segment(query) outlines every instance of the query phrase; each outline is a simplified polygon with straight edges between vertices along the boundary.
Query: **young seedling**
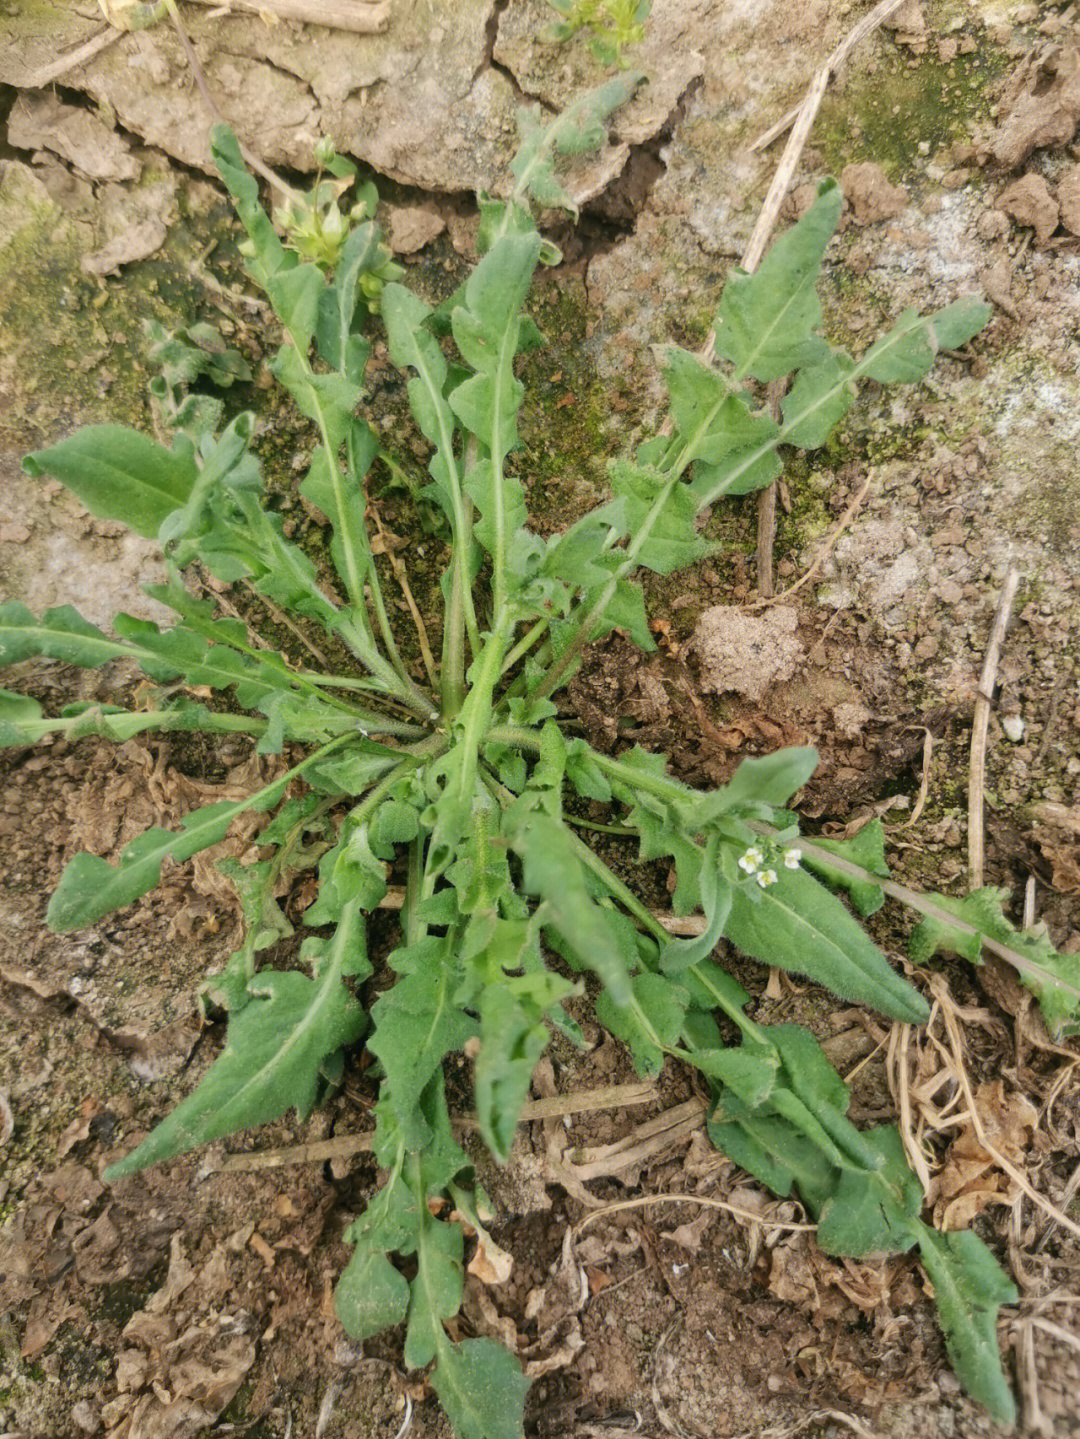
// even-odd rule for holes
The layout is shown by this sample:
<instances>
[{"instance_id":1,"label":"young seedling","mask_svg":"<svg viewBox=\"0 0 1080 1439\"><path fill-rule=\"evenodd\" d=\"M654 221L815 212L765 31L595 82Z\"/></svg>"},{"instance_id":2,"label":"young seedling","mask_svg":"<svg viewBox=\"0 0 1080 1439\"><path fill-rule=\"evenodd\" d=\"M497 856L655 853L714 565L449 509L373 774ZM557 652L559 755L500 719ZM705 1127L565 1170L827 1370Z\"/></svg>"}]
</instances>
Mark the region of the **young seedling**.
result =
<instances>
[{"instance_id":1,"label":"young seedling","mask_svg":"<svg viewBox=\"0 0 1080 1439\"><path fill-rule=\"evenodd\" d=\"M848 1089L807 1029L755 1022L749 995L712 956L721 937L750 957L808 976L840 998L914 1025L929 1012L832 889L868 915L890 888L878 829L844 845L802 839L790 802L814 772L816 752L802 747L744 761L726 786L700 792L670 777L664 755L634 748L612 757L563 729L555 700L592 642L618 627L652 650L639 572L669 574L714 552L697 523L718 502L771 483L786 447L820 448L855 400L860 382L913 383L986 324L987 306L965 298L926 318L908 311L857 359L824 340L815 282L842 203L833 181L752 274L732 271L715 317L716 367L673 345L662 356L671 428L610 464L610 497L548 540L529 529L525 487L509 468L523 395L516 357L544 341L523 309L537 265L558 257L537 231L530 204L569 204L553 159L602 140L605 120L638 79L618 78L545 128L526 114L510 200L481 199L481 259L464 285L437 310L400 280L372 220L373 200L343 217L324 181L288 214L282 243L227 128L213 132L213 157L242 221L248 275L269 299L285 336L270 368L320 436L299 493L329 519L337 599L265 501L248 412L221 428L221 401L188 389L200 375L222 384L247 377L242 359L197 328L152 336L163 375L153 388L172 447L118 426L93 427L26 459L26 470L65 482L91 511L161 541L170 579L148 591L178 616L170 628L118 614L108 635L65 606L37 618L18 602L0 608L0 662L40 656L86 667L133 659L160 689L152 710L74 705L53 719L23 695L0 695L0 743L23 746L49 734L125 739L144 731L248 732L262 754L289 754L291 767L249 798L195 809L175 832L152 828L129 844L116 864L82 853L68 864L47 911L55 930L86 927L153 888L166 858L179 862L220 841L245 810L270 814L257 863L221 862L244 907L245 940L203 994L228 1012L227 1042L201 1082L137 1147L105 1172L109 1182L295 1108L302 1120L336 1082L344 1053L364 1042L380 1087L373 1149L386 1180L347 1233L355 1251L336 1288L337 1313L357 1341L403 1323L405 1363L429 1375L459 1439L519 1439L527 1384L516 1358L489 1338L452 1338L446 1326L462 1302L465 1217L476 1230L486 1203L450 1125L442 1061L469 1048L480 1133L494 1158L506 1162L534 1069L554 1030L583 1043L566 1001L584 1001L648 1076L670 1060L696 1068L712 1092L708 1132L718 1147L778 1195L798 1194L827 1253L857 1257L917 1249L932 1283L949 1353L963 1385L1003 1422L1014 1414L995 1339L997 1310L1017 1293L979 1237L933 1230L894 1125L859 1131L847 1117ZM447 535L439 689L425 688L403 662L373 556L363 482L382 444L359 414L376 318L431 453L423 499L443 512ZM1045 940L1016 935L986 891L961 904L932 895L916 938L919 959L949 947L976 959L983 938L1018 961L1057 1029L1075 1020L1079 977ZM184 570L196 561L225 585L243 579L303 626L334 638L352 658L331 674L252 644L246 628L185 589ZM677 939L581 837L565 812L570 794L611 806L639 861L674 864L673 912L704 914L701 936ZM280 971L259 961L292 928L274 898L281 877L308 868L319 876L298 970ZM394 875L405 888L399 935L370 1002L367 921ZM761 385L791 375L779 420L761 408ZM327 147L323 168L348 178Z\"/></svg>"},{"instance_id":2,"label":"young seedling","mask_svg":"<svg viewBox=\"0 0 1080 1439\"><path fill-rule=\"evenodd\" d=\"M644 39L645 22L651 12L652 0L547 0L562 18L543 31L543 38L555 42L566 42L582 31L594 57L601 65L625 68L624 50L627 46L639 44Z\"/></svg>"}]
</instances>

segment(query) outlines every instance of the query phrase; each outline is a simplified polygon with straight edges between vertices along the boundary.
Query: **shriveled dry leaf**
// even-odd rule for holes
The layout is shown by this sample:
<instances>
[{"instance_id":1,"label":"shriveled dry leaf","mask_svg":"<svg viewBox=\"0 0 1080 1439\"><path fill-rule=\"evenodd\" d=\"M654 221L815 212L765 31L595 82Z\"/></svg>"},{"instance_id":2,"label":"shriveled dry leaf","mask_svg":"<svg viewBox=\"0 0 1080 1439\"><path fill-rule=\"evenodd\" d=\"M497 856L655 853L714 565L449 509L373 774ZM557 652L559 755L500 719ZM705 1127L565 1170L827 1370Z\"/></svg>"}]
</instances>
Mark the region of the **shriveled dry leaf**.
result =
<instances>
[{"instance_id":1,"label":"shriveled dry leaf","mask_svg":"<svg viewBox=\"0 0 1080 1439\"><path fill-rule=\"evenodd\" d=\"M782 1240L771 1252L768 1288L776 1297L794 1304L808 1314L816 1326L841 1317L850 1303L867 1314L908 1302L915 1296L907 1262L896 1257L876 1262L837 1258L823 1254L808 1234L799 1233Z\"/></svg>"},{"instance_id":2,"label":"shriveled dry leaf","mask_svg":"<svg viewBox=\"0 0 1080 1439\"><path fill-rule=\"evenodd\" d=\"M536 1342L523 1351L525 1373L531 1380L568 1366L584 1346L585 1342L577 1315L570 1315L542 1332Z\"/></svg>"},{"instance_id":3,"label":"shriveled dry leaf","mask_svg":"<svg viewBox=\"0 0 1080 1439\"><path fill-rule=\"evenodd\" d=\"M478 1333L494 1339L515 1354L520 1352L522 1340L511 1317L500 1314L494 1298L488 1291L484 1284L474 1278L466 1282L463 1305L465 1315Z\"/></svg>"},{"instance_id":4,"label":"shriveled dry leaf","mask_svg":"<svg viewBox=\"0 0 1080 1439\"><path fill-rule=\"evenodd\" d=\"M126 1247L122 1245L120 1232L112 1219L111 1204L92 1224L80 1232L73 1242L76 1272L83 1283L93 1285L114 1284L128 1277L131 1269L131 1259Z\"/></svg>"},{"instance_id":5,"label":"shriveled dry leaf","mask_svg":"<svg viewBox=\"0 0 1080 1439\"><path fill-rule=\"evenodd\" d=\"M496 1244L489 1235L484 1234L480 1238L475 1252L467 1267L469 1273L475 1275L484 1285L500 1285L508 1282L514 1265L511 1255Z\"/></svg>"},{"instance_id":6,"label":"shriveled dry leaf","mask_svg":"<svg viewBox=\"0 0 1080 1439\"><path fill-rule=\"evenodd\" d=\"M692 1253L699 1253L704 1235L716 1217L716 1211L704 1207L693 1220L681 1224L669 1231L661 1231L661 1237Z\"/></svg>"},{"instance_id":7,"label":"shriveled dry leaf","mask_svg":"<svg viewBox=\"0 0 1080 1439\"><path fill-rule=\"evenodd\" d=\"M175 1233L170 1242L170 1255L169 1266L165 1282L147 1301L144 1307L147 1312L153 1314L162 1314L167 1312L191 1284L196 1273L184 1254L182 1234Z\"/></svg>"},{"instance_id":8,"label":"shriveled dry leaf","mask_svg":"<svg viewBox=\"0 0 1080 1439\"><path fill-rule=\"evenodd\" d=\"M1055 803L1044 803L1036 808L1035 813L1038 822L1032 832L1044 856L1053 868L1051 885L1058 892L1067 894L1080 893L1080 806L1067 806Z\"/></svg>"},{"instance_id":9,"label":"shriveled dry leaf","mask_svg":"<svg viewBox=\"0 0 1080 1439\"><path fill-rule=\"evenodd\" d=\"M103 1106L95 1097L89 1097L80 1107L80 1112L66 1127L58 1140L56 1154L58 1158L64 1158L76 1144L81 1142L89 1136L91 1122L102 1110Z\"/></svg>"},{"instance_id":10,"label":"shriveled dry leaf","mask_svg":"<svg viewBox=\"0 0 1080 1439\"><path fill-rule=\"evenodd\" d=\"M1015 1182L997 1167L995 1158L983 1147L970 1120L957 1135L949 1149L944 1167L935 1178L929 1198L933 1205L935 1224L943 1230L963 1229L990 1204L1012 1205L1021 1192ZM982 1083L974 1092L975 1103L986 1140L1006 1160L1021 1169L1037 1119L1037 1112L1032 1102L1019 1092L1006 1093L1003 1080Z\"/></svg>"},{"instance_id":11,"label":"shriveled dry leaf","mask_svg":"<svg viewBox=\"0 0 1080 1439\"><path fill-rule=\"evenodd\" d=\"M24 1329L20 1349L20 1355L25 1360L32 1360L46 1348L62 1323L62 1313L39 1313L30 1315Z\"/></svg>"},{"instance_id":12,"label":"shriveled dry leaf","mask_svg":"<svg viewBox=\"0 0 1080 1439\"><path fill-rule=\"evenodd\" d=\"M611 1284L611 1278L602 1270L593 1265L585 1265L585 1271L588 1281L590 1295L595 1295Z\"/></svg>"}]
</instances>

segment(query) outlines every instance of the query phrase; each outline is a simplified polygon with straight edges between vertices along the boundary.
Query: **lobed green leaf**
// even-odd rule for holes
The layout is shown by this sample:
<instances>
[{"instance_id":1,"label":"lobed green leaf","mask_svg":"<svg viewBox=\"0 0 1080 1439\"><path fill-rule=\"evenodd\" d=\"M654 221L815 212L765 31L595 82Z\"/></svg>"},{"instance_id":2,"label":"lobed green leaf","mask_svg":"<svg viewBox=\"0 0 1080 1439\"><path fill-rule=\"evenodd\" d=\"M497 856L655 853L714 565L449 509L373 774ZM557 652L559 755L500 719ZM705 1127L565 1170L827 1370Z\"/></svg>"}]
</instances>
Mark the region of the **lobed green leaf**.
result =
<instances>
[{"instance_id":1,"label":"lobed green leaf","mask_svg":"<svg viewBox=\"0 0 1080 1439\"><path fill-rule=\"evenodd\" d=\"M716 321L715 346L717 355L733 364L738 378L750 377L766 382L785 376L818 356L824 345L813 335L823 316L815 287L825 250L839 222L843 197L834 180L826 180L819 187L816 200L800 221L773 243L756 271L751 274L737 267L730 273L724 289Z\"/></svg>"},{"instance_id":2,"label":"lobed green leaf","mask_svg":"<svg viewBox=\"0 0 1080 1439\"><path fill-rule=\"evenodd\" d=\"M230 1017L225 1047L195 1091L179 1104L134 1151L104 1172L109 1183L190 1149L241 1130L279 1118L294 1106L302 1119L312 1110L321 1086L321 1069L330 1054L357 1040L367 1024L364 1011L342 982L345 975L363 978L369 973L362 916L357 905L348 906L335 934L317 958L313 978L294 972L264 971L248 983L249 1002Z\"/></svg>"},{"instance_id":3,"label":"lobed green leaf","mask_svg":"<svg viewBox=\"0 0 1080 1439\"><path fill-rule=\"evenodd\" d=\"M1015 1401L1002 1368L996 1333L998 1312L1002 1304L1014 1304L1019 1294L980 1238L972 1232L940 1233L924 1225L918 1237L920 1256L934 1290L934 1297L952 1366L964 1387L1000 1424L1013 1425L1016 1415Z\"/></svg>"},{"instance_id":4,"label":"lobed green leaf","mask_svg":"<svg viewBox=\"0 0 1080 1439\"><path fill-rule=\"evenodd\" d=\"M848 840L834 840L815 837L813 854L807 853L803 858L804 865L833 888L846 890L860 915L866 917L880 910L885 898L884 890L870 879L854 875L829 864L818 856L817 851L833 854L858 865L870 875L888 879L890 871L884 857L884 832L880 819L873 819Z\"/></svg>"},{"instance_id":5,"label":"lobed green leaf","mask_svg":"<svg viewBox=\"0 0 1080 1439\"><path fill-rule=\"evenodd\" d=\"M925 963L937 952L955 953L975 964L980 962L984 938L1006 945L1026 963L1016 970L1019 978L1036 996L1049 1029L1058 1036L1080 1030L1080 1003L1076 992L1080 987L1080 955L1058 953L1050 941L1044 924L1028 930L1019 930L1004 916L1003 905L1009 891L986 886L960 898L933 893L924 896L936 912L926 915L913 931L909 941L909 954L918 963Z\"/></svg>"}]
</instances>

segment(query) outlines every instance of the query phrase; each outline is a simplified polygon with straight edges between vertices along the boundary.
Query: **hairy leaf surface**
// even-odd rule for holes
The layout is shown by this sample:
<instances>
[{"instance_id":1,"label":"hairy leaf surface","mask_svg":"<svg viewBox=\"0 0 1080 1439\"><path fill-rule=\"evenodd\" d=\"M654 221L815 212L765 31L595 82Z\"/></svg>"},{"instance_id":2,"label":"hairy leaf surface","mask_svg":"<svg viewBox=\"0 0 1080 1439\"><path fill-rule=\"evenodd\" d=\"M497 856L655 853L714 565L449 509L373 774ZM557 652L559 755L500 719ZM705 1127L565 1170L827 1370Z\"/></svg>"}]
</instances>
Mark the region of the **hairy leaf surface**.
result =
<instances>
[{"instance_id":1,"label":"hairy leaf surface","mask_svg":"<svg viewBox=\"0 0 1080 1439\"><path fill-rule=\"evenodd\" d=\"M929 893L926 897L938 912L925 916L913 931L909 941L909 951L915 962L926 963L936 952L953 952L975 964L980 962L984 938L994 940L1011 948L1027 964L1017 971L1021 982L1035 994L1048 1026L1054 1034L1072 1033L1080 1028L1080 1004L1076 992L1080 987L1080 956L1056 952L1043 925L1020 931L1004 916L1003 906L1009 891L986 886L961 898Z\"/></svg>"},{"instance_id":2,"label":"hairy leaf surface","mask_svg":"<svg viewBox=\"0 0 1080 1439\"><path fill-rule=\"evenodd\" d=\"M185 504L198 477L191 443L181 438L171 451L138 432L114 424L85 427L63 442L25 457L22 468L32 476L50 475L69 488L95 517L122 521L141 536L154 539L167 515Z\"/></svg>"},{"instance_id":3,"label":"hairy leaf surface","mask_svg":"<svg viewBox=\"0 0 1080 1439\"><path fill-rule=\"evenodd\" d=\"M725 934L738 948L765 963L807 975L844 998L868 1004L891 1017L918 1024L927 1019L929 1008L916 990L898 976L843 905L805 871L780 870L776 883L763 891L755 904L739 888L734 892Z\"/></svg>"},{"instance_id":4,"label":"hairy leaf surface","mask_svg":"<svg viewBox=\"0 0 1080 1439\"><path fill-rule=\"evenodd\" d=\"M739 378L749 376L765 382L780 378L805 363L820 347L813 334L821 320L822 312L815 288L824 252L838 223L843 197L835 182L829 179L819 186L817 199L803 218L774 242L754 274L735 267L726 282L717 317L715 341L717 355L731 362Z\"/></svg>"},{"instance_id":5,"label":"hairy leaf surface","mask_svg":"<svg viewBox=\"0 0 1080 1439\"><path fill-rule=\"evenodd\" d=\"M342 982L345 976L366 977L371 968L367 959L362 916L357 905L347 907L336 932L316 960L313 979L296 972L263 971L248 983L250 1001L230 1017L225 1047L195 1091L179 1104L139 1147L104 1173L109 1183L189 1149L243 1129L276 1119L294 1107L303 1119L313 1108L320 1085L320 1068L330 1054L357 1039L367 1023L362 1008Z\"/></svg>"},{"instance_id":6,"label":"hairy leaf surface","mask_svg":"<svg viewBox=\"0 0 1080 1439\"><path fill-rule=\"evenodd\" d=\"M939 1233L923 1225L919 1238L920 1256L934 1289L934 1295L950 1359L965 1389L988 1409L997 1422L1009 1425L1015 1421L1016 1404L1002 1369L997 1340L997 1319L1000 1306L1017 1302L1018 1292L979 1237L972 1232Z\"/></svg>"},{"instance_id":7,"label":"hairy leaf surface","mask_svg":"<svg viewBox=\"0 0 1080 1439\"><path fill-rule=\"evenodd\" d=\"M523 1431L524 1401L529 1385L516 1358L506 1349L490 1338L475 1338L455 1344L446 1343L440 1350L438 1362L431 1376L431 1382L459 1439L519 1439Z\"/></svg>"}]
</instances>

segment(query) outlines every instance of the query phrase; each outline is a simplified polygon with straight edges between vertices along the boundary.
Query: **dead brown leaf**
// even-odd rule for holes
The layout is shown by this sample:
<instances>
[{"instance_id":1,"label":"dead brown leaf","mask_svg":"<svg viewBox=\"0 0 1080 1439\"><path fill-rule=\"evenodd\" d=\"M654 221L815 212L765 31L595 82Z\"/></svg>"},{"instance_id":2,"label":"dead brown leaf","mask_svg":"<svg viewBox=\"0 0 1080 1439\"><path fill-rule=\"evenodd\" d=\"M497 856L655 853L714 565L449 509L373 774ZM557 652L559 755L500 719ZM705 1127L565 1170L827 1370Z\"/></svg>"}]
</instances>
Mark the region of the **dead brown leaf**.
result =
<instances>
[{"instance_id":1,"label":"dead brown leaf","mask_svg":"<svg viewBox=\"0 0 1080 1439\"><path fill-rule=\"evenodd\" d=\"M936 1226L944 1230L964 1229L990 1204L1012 1205L1020 1195L1020 1189L1013 1179L998 1168L993 1157L983 1148L969 1119L950 1146L944 1167L933 1181L928 1199L932 1203ZM1007 1094L1002 1080L981 1084L973 1093L979 1118L988 1143L1014 1166L1021 1167L1037 1121L1037 1112L1030 1100L1017 1091Z\"/></svg>"},{"instance_id":2,"label":"dead brown leaf","mask_svg":"<svg viewBox=\"0 0 1080 1439\"><path fill-rule=\"evenodd\" d=\"M1062 804L1045 803L1036 807L1035 816L1039 822L1033 828L1032 833L1044 856L1053 868L1051 884L1054 889L1065 894L1080 893L1080 806L1069 807Z\"/></svg>"},{"instance_id":3,"label":"dead brown leaf","mask_svg":"<svg viewBox=\"0 0 1080 1439\"><path fill-rule=\"evenodd\" d=\"M588 1281L590 1296L594 1296L612 1283L610 1276L594 1265L586 1264L584 1268Z\"/></svg>"},{"instance_id":4,"label":"dead brown leaf","mask_svg":"<svg viewBox=\"0 0 1080 1439\"><path fill-rule=\"evenodd\" d=\"M57 1158L64 1158L76 1144L86 1139L89 1135L91 1120L102 1111L102 1106L96 1098L90 1096L80 1107L80 1112L65 1128L58 1140L56 1152Z\"/></svg>"},{"instance_id":5,"label":"dead brown leaf","mask_svg":"<svg viewBox=\"0 0 1080 1439\"><path fill-rule=\"evenodd\" d=\"M62 1316L55 1312L32 1312L29 1317L25 1326L20 1347L20 1356L26 1360L32 1360L48 1346L62 1322Z\"/></svg>"},{"instance_id":6,"label":"dead brown leaf","mask_svg":"<svg viewBox=\"0 0 1080 1439\"><path fill-rule=\"evenodd\" d=\"M916 1295L910 1275L910 1267L901 1256L875 1262L833 1258L823 1254L808 1234L796 1234L782 1241L772 1250L769 1261L768 1288L774 1295L801 1308L817 1326L843 1315L849 1303L868 1314L910 1302Z\"/></svg>"},{"instance_id":7,"label":"dead brown leaf","mask_svg":"<svg viewBox=\"0 0 1080 1439\"><path fill-rule=\"evenodd\" d=\"M715 1221L715 1211L705 1208L691 1221L682 1223L670 1231L661 1231L661 1237L692 1253L699 1253L706 1229Z\"/></svg>"},{"instance_id":8,"label":"dead brown leaf","mask_svg":"<svg viewBox=\"0 0 1080 1439\"><path fill-rule=\"evenodd\" d=\"M476 1250L467 1267L469 1273L477 1277L485 1285L501 1285L509 1281L514 1264L511 1255L496 1244L487 1233L482 1233L479 1239Z\"/></svg>"}]
</instances>

